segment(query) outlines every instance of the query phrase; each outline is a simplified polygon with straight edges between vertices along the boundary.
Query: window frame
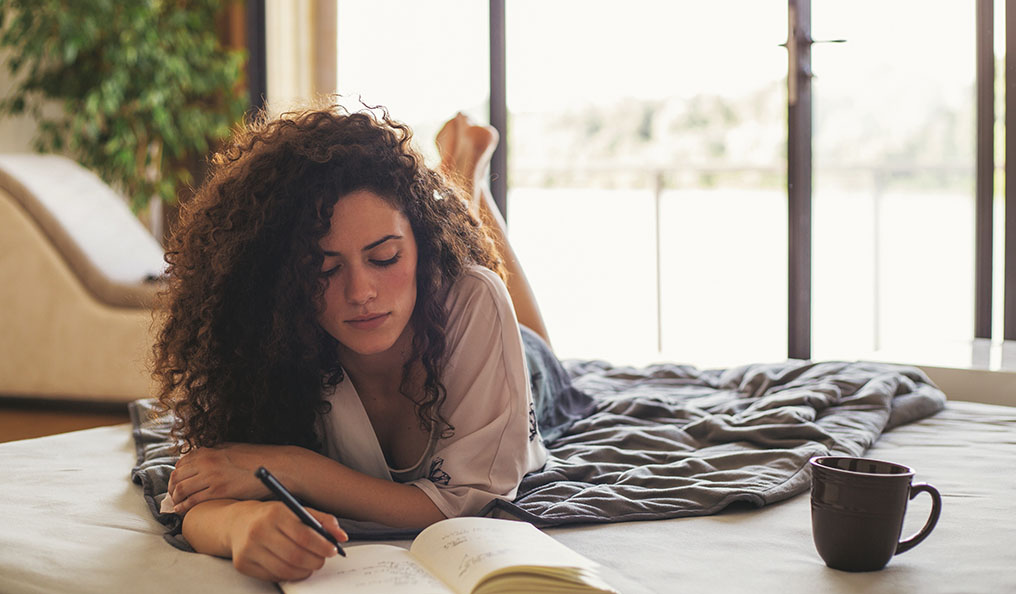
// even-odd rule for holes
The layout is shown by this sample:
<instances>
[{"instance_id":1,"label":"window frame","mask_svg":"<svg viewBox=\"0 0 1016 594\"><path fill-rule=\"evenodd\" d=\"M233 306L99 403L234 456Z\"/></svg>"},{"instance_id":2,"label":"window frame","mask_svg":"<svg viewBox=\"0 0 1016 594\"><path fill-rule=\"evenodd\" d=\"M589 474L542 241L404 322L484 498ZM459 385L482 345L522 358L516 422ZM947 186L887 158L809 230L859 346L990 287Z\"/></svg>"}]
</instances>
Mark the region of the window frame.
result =
<instances>
[{"instance_id":1,"label":"window frame","mask_svg":"<svg viewBox=\"0 0 1016 594\"><path fill-rule=\"evenodd\" d=\"M788 27L788 150L787 154L788 230L788 357L798 359L811 358L812 130L811 64L811 0L788 0ZM995 97L994 0L976 0L976 95L975 222L974 339L992 339L992 304L994 198L996 165L994 151ZM489 0L490 52L490 117L502 140L493 157L491 167L491 189L495 201L507 221L507 159L509 151L506 70L506 37L505 0ZM266 29L264 0L246 2L246 27L248 52L247 79L252 111L264 107L267 88L265 49ZM1016 97L1016 70L1016 0L1005 0L1005 129L1004 146L1006 154L1016 154L1016 133L1009 135L1010 124L1016 128ZM1003 340L1016 340L1016 241L1005 241L1004 256ZM1004 238L1016 238L1016 208L1005 208ZM1016 184L1004 184L1004 204L1016 204ZM1016 178L1016 160L1011 164L1006 160L1003 165L1005 179Z\"/></svg>"},{"instance_id":2,"label":"window frame","mask_svg":"<svg viewBox=\"0 0 1016 594\"><path fill-rule=\"evenodd\" d=\"M812 283L812 110L811 77L811 0L788 0L788 86L788 148L787 159L788 229L788 358L811 359ZM976 126L975 287L974 338L991 338L992 312L994 161L994 0L976 0L976 39ZM507 215L507 119L505 61L505 0L490 0L491 83L490 104L491 122L503 139L492 164L492 193L503 215ZM1004 340L1016 340L1016 244L1006 241L1005 263ZM1016 18L1016 0L1006 0L1006 72L1016 72L1016 23L1009 27L1010 21ZM1016 113L1016 77L1011 81L1006 77L1006 129L1009 130L1009 113ZM1005 237L1016 237L1016 208L1006 208ZM1016 154L1016 137L1006 134L1006 152ZM1010 203L1010 192L1016 193L1016 186L1006 185L1006 204ZM1008 180L1011 166L1006 162L1005 171Z\"/></svg>"}]
</instances>

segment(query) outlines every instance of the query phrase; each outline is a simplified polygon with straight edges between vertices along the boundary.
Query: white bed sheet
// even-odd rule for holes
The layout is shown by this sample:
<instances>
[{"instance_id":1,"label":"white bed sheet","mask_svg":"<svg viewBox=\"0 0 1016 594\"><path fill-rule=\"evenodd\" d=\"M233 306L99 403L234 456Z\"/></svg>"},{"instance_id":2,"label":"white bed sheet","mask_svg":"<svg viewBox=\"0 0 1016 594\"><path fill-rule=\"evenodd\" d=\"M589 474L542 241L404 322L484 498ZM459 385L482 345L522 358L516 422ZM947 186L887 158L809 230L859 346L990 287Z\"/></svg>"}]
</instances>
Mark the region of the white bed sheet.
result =
<instances>
[{"instance_id":1,"label":"white bed sheet","mask_svg":"<svg viewBox=\"0 0 1016 594\"><path fill-rule=\"evenodd\" d=\"M1016 408L951 401L940 415L886 433L868 454L915 467L918 481L933 483L943 494L943 513L937 528L926 541L908 553L894 558L883 572L853 574L827 569L812 547L808 493L763 509L728 511L715 516L632 523L550 529L548 533L575 550L603 564L627 592L795 592L976 593L1016 592ZM30 592L276 592L276 586L239 575L228 560L181 552L162 540L162 527L150 516L139 489L128 477L136 458L129 426L122 425L0 445L0 592L15 594ZM917 532L931 506L928 497L921 494L912 504L904 532Z\"/></svg>"}]
</instances>

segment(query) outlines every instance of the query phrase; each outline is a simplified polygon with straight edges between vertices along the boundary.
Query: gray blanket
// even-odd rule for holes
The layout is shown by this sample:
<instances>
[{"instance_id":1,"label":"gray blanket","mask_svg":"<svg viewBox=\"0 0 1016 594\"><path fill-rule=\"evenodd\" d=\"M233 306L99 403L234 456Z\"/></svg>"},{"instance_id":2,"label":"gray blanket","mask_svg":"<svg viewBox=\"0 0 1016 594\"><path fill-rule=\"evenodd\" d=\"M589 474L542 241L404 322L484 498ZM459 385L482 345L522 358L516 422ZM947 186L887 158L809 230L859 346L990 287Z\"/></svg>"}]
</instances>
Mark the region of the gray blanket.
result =
<instances>
[{"instance_id":1,"label":"gray blanket","mask_svg":"<svg viewBox=\"0 0 1016 594\"><path fill-rule=\"evenodd\" d=\"M553 456L544 469L526 476L513 503L494 501L488 510L491 515L511 515L545 526L579 523L645 520L715 513L738 501L761 507L809 489L808 461L811 457L831 453L861 455L887 429L934 414L944 406L945 397L919 369L874 363L806 362L754 365L721 370L702 370L682 365L657 365L642 369L618 368L602 362L570 362L566 364L573 388L569 411L577 409L575 394L593 396L594 412L554 426L548 448ZM150 400L132 404L138 460L131 477L142 486L153 515L167 527L167 540L186 549L179 535L179 517L157 511L176 457L168 440L168 420L149 417ZM344 521L343 525L352 537L394 538L412 535L372 524Z\"/></svg>"},{"instance_id":2,"label":"gray blanket","mask_svg":"<svg viewBox=\"0 0 1016 594\"><path fill-rule=\"evenodd\" d=\"M548 446L553 457L543 470L526 476L514 504L496 504L499 509L543 526L588 522L614 522L712 514L738 501L761 507L809 489L808 459L826 454L862 455L884 431L942 410L946 396L917 368L872 363L804 362L752 365L722 370L702 370L682 365L656 365L644 369L616 368L601 362L568 362L573 385L598 400L596 412L576 422Z\"/></svg>"}]
</instances>

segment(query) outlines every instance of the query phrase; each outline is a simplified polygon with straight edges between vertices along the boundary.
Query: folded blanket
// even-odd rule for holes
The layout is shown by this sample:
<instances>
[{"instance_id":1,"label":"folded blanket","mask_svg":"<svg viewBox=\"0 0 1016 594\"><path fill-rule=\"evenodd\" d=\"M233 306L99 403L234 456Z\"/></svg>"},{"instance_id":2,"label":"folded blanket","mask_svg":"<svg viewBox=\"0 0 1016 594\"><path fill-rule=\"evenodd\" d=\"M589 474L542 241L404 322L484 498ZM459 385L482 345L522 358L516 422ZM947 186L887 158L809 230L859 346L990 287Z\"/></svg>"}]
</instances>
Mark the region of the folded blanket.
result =
<instances>
[{"instance_id":1,"label":"folded blanket","mask_svg":"<svg viewBox=\"0 0 1016 594\"><path fill-rule=\"evenodd\" d=\"M862 455L885 430L931 415L943 408L946 397L919 369L885 364L795 361L779 364L750 365L729 369L703 370L681 365L655 365L644 369L616 368L604 362L569 362L575 388L594 396L599 403L596 412L576 422L550 444L551 458L543 470L526 475L513 504L497 503L498 509L542 526L590 522L615 522L713 514L738 501L761 507L808 490L811 481L807 463L812 456L829 454Z\"/></svg>"},{"instance_id":2,"label":"folded blanket","mask_svg":"<svg viewBox=\"0 0 1016 594\"><path fill-rule=\"evenodd\" d=\"M132 481L142 486L143 495L150 512L166 529L164 537L169 543L178 548L189 551L193 550L182 536L182 518L176 514L161 512L161 503L167 496L169 478L179 457L175 442L170 438L171 418L168 414L162 415L157 414L154 399L141 399L128 404L133 429L136 457L136 464L131 473Z\"/></svg>"},{"instance_id":3,"label":"folded blanket","mask_svg":"<svg viewBox=\"0 0 1016 594\"><path fill-rule=\"evenodd\" d=\"M748 365L731 369L701 370L685 365L656 365L641 369L612 366L601 361L565 362L566 374L547 363L540 375L556 394L542 396L540 421L551 424L544 433L551 458L543 470L526 475L514 502L494 501L488 509L489 515L518 517L542 526L657 519L717 513L736 501L762 507L809 489L808 462L812 456L830 454L861 455L886 430L931 415L943 408L946 396L917 368L865 362L801 362ZM152 513L167 527L167 540L178 547L187 548L179 534L179 519L173 514L159 514L159 504L175 460L168 439L168 419L151 418L151 400L132 403L138 462L131 475L143 488ZM355 538L398 538L413 534L371 524L343 521L344 528ZM576 421L575 410L592 409Z\"/></svg>"}]
</instances>

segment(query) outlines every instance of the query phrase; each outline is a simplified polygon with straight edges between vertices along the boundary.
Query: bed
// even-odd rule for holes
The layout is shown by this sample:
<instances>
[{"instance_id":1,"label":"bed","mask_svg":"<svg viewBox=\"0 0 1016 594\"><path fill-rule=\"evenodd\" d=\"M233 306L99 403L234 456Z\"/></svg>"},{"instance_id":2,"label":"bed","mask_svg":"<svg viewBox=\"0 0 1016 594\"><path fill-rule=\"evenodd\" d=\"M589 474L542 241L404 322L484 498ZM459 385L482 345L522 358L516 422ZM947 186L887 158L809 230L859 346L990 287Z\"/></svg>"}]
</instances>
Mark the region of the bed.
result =
<instances>
[{"instance_id":1,"label":"bed","mask_svg":"<svg viewBox=\"0 0 1016 594\"><path fill-rule=\"evenodd\" d=\"M883 572L852 574L826 568L811 544L809 495L803 492L760 507L736 502L713 515L612 523L583 523L544 528L552 537L602 565L612 582L623 592L858 592L1016 592L1016 408L949 400L941 411L882 433L866 455L910 465L917 470L916 480L934 484L943 495L943 514L933 534L917 548L893 559ZM228 561L182 551L165 541L165 527L152 516L139 487L129 476L138 459L131 425L119 425L0 445L0 591L8 593L37 592L276 592L277 586L240 575ZM930 503L923 495L912 502L904 532L916 532L926 518Z\"/></svg>"}]
</instances>

